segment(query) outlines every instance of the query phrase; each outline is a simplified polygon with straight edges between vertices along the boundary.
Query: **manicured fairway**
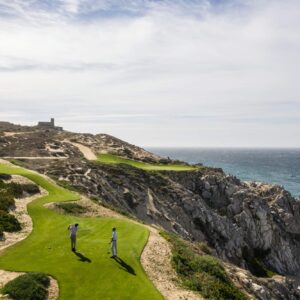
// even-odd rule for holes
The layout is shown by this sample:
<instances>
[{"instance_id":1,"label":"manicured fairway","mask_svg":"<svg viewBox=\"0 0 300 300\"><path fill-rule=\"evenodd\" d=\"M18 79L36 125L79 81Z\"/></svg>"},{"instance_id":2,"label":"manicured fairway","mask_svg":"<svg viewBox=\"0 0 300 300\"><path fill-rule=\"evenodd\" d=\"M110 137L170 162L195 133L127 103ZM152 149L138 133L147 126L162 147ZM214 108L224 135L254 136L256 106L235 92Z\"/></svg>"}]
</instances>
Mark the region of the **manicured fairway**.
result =
<instances>
[{"instance_id":1,"label":"manicured fairway","mask_svg":"<svg viewBox=\"0 0 300 300\"><path fill-rule=\"evenodd\" d=\"M152 164L134 160L128 159L112 154L99 154L97 157L99 162L103 163L112 164L127 164L140 169L152 171L166 170L173 171L187 171L196 170L198 167L179 164Z\"/></svg>"},{"instance_id":2,"label":"manicured fairway","mask_svg":"<svg viewBox=\"0 0 300 300\"><path fill-rule=\"evenodd\" d=\"M19 271L37 271L47 273L58 280L60 291L60 299L80 300L129 299L135 300L146 299L163 299L144 273L139 260L141 252L147 240L148 232L143 226L124 220L109 218L82 218L62 215L44 208L43 204L50 202L59 202L78 199L77 195L54 184L34 173L24 169L0 164L0 173L17 174L27 177L48 191L50 196L40 198L29 204L28 210L33 220L34 228L32 233L28 238L5 251L0 254L0 269ZM117 261L110 258L109 249L109 242L111 234L111 229L114 225L118 229L119 241L118 253L121 260ZM69 234L67 230L68 225L75 222L79 223L77 242L77 254L71 252Z\"/></svg>"}]
</instances>

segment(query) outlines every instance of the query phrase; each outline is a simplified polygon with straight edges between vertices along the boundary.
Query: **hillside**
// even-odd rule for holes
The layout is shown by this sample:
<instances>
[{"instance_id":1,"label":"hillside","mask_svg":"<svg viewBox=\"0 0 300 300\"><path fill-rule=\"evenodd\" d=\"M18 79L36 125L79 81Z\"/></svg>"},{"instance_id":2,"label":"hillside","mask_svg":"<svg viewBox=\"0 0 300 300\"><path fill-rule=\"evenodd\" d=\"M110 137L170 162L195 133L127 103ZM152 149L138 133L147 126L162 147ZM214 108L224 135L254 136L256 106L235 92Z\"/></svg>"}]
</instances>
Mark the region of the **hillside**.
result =
<instances>
[{"instance_id":1,"label":"hillside","mask_svg":"<svg viewBox=\"0 0 300 300\"><path fill-rule=\"evenodd\" d=\"M36 127L24 127L6 123L0 123L0 156L35 171L48 176L65 187L73 189L91 198L100 205L105 205L151 225L155 225L162 229L175 234L193 243L206 241L212 250L213 255L221 259L231 279L253 299L300 299L297 280L300 269L300 217L300 201L281 187L274 185L241 182L238 178L226 175L221 169L191 166L187 164L160 157L145 150L105 134L92 135L52 130L42 130ZM109 154L119 158L119 162L113 163L97 160L100 154ZM160 166L160 171L148 171L140 168L137 162L154 166ZM96 156L92 160L83 149L87 149ZM178 171L178 165L188 169Z\"/></svg>"}]
</instances>

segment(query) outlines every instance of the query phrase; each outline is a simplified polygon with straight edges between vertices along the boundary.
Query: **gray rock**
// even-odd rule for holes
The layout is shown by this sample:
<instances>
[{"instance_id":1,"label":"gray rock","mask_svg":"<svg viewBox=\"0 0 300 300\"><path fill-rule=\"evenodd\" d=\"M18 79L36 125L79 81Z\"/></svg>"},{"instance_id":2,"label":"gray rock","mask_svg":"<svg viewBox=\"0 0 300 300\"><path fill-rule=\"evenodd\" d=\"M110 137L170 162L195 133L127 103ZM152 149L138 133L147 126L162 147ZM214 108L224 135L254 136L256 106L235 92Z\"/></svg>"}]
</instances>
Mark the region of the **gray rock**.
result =
<instances>
[{"instance_id":1,"label":"gray rock","mask_svg":"<svg viewBox=\"0 0 300 300\"><path fill-rule=\"evenodd\" d=\"M213 195L209 192L205 190L205 191L202 192L202 197L205 199L210 199L212 196Z\"/></svg>"}]
</instances>

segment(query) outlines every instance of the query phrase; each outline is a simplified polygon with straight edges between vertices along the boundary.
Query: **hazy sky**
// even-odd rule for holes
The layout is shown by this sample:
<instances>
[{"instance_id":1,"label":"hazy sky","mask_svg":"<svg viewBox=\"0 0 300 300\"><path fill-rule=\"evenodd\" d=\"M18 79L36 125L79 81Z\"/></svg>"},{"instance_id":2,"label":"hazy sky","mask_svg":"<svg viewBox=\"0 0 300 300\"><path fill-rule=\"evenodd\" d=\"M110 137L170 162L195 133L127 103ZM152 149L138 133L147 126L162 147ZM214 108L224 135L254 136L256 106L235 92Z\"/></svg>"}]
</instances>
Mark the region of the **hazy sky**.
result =
<instances>
[{"instance_id":1,"label":"hazy sky","mask_svg":"<svg viewBox=\"0 0 300 300\"><path fill-rule=\"evenodd\" d=\"M300 0L168 0L164 1L152 0L0 0L0 119L25 124L31 124L54 117L59 125L74 131L111 134L133 143L144 146L233 146L300 147Z\"/></svg>"}]
</instances>

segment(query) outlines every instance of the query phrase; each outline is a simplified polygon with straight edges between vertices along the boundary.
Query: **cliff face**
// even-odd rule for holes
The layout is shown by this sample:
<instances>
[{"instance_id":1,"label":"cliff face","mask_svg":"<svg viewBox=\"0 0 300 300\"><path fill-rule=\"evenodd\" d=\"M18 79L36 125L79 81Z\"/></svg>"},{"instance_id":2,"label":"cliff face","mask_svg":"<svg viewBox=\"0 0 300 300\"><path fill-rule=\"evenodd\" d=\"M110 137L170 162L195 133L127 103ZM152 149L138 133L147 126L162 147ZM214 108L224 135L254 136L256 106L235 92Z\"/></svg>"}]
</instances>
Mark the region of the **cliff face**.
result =
<instances>
[{"instance_id":1,"label":"cliff face","mask_svg":"<svg viewBox=\"0 0 300 300\"><path fill-rule=\"evenodd\" d=\"M168 230L172 230L185 238L198 241L205 240L213 247L219 257L247 269L258 275L264 271L258 266L261 262L266 268L278 273L293 275L298 273L300 269L300 257L299 253L300 245L300 202L279 186L256 183L245 183L232 176L227 176L220 170L206 168L191 172L169 172L151 173L126 166L117 166L94 164L85 161L73 162L66 161L58 163L53 162L45 167L39 167L39 171L68 182L91 196L97 197L108 204L121 208L140 219L150 223L155 223Z\"/></svg>"},{"instance_id":2,"label":"cliff face","mask_svg":"<svg viewBox=\"0 0 300 300\"><path fill-rule=\"evenodd\" d=\"M67 183L98 201L122 210L149 224L156 224L169 231L173 231L185 238L194 241L207 241L214 250L216 255L229 264L227 268L233 278L246 290L257 299L300 299L300 294L296 280L292 276L300 274L300 202L281 187L267 184L242 182L233 176L227 176L221 169L203 168L196 171L182 172L148 172L125 165L107 165L85 160L76 147L64 141L67 139L88 146L96 152L110 152L132 158L148 161L160 161L161 158L142 149L106 135L86 135L63 132L36 132L34 133L0 137L0 155L13 157L12 153L18 156L40 155L45 156L61 156L66 158L61 160L24 160L26 166L48 175L63 183ZM267 278L271 271L283 275Z\"/></svg>"},{"instance_id":3,"label":"cliff face","mask_svg":"<svg viewBox=\"0 0 300 300\"><path fill-rule=\"evenodd\" d=\"M253 259L260 260L268 268L280 274L298 274L300 267L299 246L300 220L299 216L300 210L300 202L279 186L259 183L249 183L241 182L237 179L219 172L212 174L204 172L204 174L199 174L168 173L168 177L180 184L200 197L200 201L206 204L205 210L209 211L211 215L204 211L202 205L197 204L185 210L192 219L196 227L204 233L206 237L214 247L220 257L227 259L255 272L261 272L253 266Z\"/></svg>"},{"instance_id":4,"label":"cliff face","mask_svg":"<svg viewBox=\"0 0 300 300\"><path fill-rule=\"evenodd\" d=\"M206 168L191 172L147 172L127 166L118 166L95 164L83 160L79 161L50 162L45 166L38 166L38 171L43 172L62 181L66 181L79 190L100 201L126 212L150 224L156 224L169 231L175 232L185 238L194 241L207 241L220 259L247 271L241 277L240 283L246 290L259 299L300 299L300 295L295 281L284 277L268 279L258 277L267 277L270 271L286 276L299 274L300 266L300 224L299 220L300 202L279 186L259 183L245 183L232 176L226 176L221 170ZM236 275L231 266L232 276Z\"/></svg>"}]
</instances>

